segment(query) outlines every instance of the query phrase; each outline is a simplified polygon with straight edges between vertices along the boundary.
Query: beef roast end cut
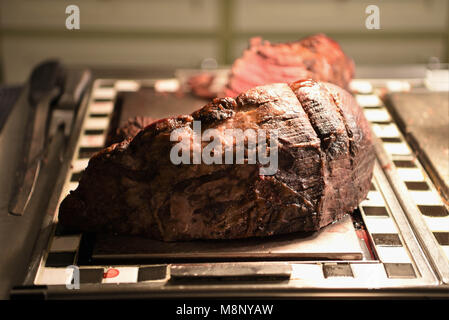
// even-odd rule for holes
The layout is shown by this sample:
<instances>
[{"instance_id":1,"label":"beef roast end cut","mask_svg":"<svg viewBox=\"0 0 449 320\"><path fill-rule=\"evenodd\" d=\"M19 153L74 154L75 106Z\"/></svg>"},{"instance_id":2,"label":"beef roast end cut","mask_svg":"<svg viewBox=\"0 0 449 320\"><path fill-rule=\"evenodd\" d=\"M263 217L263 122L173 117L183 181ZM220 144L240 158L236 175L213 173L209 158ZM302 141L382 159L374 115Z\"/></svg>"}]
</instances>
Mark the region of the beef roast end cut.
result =
<instances>
[{"instance_id":1,"label":"beef roast end cut","mask_svg":"<svg viewBox=\"0 0 449 320\"><path fill-rule=\"evenodd\" d=\"M346 91L332 84L310 80L289 83L280 83L253 88L234 98L216 99L201 109L191 114L157 121L144 128L132 139L126 139L99 152L91 158L76 190L70 192L60 205L59 222L68 228L83 231L139 235L167 241L199 239L230 239L267 236L296 232L317 230L353 211L366 196L370 186L374 162L374 154L369 125L354 98ZM224 134L226 129L278 130L278 169L274 175L260 175L261 163L227 164L172 164L169 152L176 142L170 140L170 133L176 129L191 135L194 121L201 121L201 130L214 129Z\"/></svg>"}]
</instances>

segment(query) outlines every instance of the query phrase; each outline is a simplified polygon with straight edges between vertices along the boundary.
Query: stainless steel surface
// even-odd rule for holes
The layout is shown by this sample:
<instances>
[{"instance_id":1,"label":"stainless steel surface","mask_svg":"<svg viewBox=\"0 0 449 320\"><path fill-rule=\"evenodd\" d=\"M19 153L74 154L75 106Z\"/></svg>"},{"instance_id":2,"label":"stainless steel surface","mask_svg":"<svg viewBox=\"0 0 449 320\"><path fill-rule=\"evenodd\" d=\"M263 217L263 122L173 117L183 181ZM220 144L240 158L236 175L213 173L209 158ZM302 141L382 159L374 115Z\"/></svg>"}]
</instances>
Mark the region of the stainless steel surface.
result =
<instances>
[{"instance_id":1,"label":"stainless steel surface","mask_svg":"<svg viewBox=\"0 0 449 320\"><path fill-rule=\"evenodd\" d=\"M120 260L122 263L127 260L141 260L149 259L161 261L172 261L178 259L224 260L229 259L265 259L272 260L276 259L289 260L305 259L312 260L362 260L363 256L357 236L354 229L352 218L348 215L340 220L314 233L304 234L294 234L258 239L257 238L241 240L211 241L166 242L138 237L134 237L98 235L95 242L92 258L97 264L105 260L109 261Z\"/></svg>"},{"instance_id":2,"label":"stainless steel surface","mask_svg":"<svg viewBox=\"0 0 449 320\"><path fill-rule=\"evenodd\" d=\"M435 252L429 249L430 244L422 241L420 234L427 226L410 214L403 200L398 199L403 196L390 181L390 171L384 161L385 154L382 150L404 153L407 148L400 143L394 148L384 141L379 140L377 153L380 161L375 167L372 191L368 194L368 198L359 205L368 238L363 241L374 254L374 259L356 260L325 260L315 257L303 258L299 259L291 256L282 263L278 258L269 263L282 265L288 264L291 269L289 281L272 282L268 281L238 281L234 283L227 282L214 284L195 281L189 284L170 281L170 270L175 270L186 263L161 264L165 256L157 264L151 263L143 264L143 256L134 256L135 260L120 260L120 250L113 244L106 260L96 259L79 263L80 273L116 274L116 277L97 277L96 282L82 283L80 290L69 291L65 287L67 275L64 265L57 266L47 262L47 257L62 257L68 253L75 255L85 250L86 242L78 236L60 235L48 244L35 276L31 277L36 285L47 284L46 295L54 297L106 297L112 294L116 297L152 296L157 297L213 296L217 297L258 296L262 297L283 296L373 297L414 296L426 297L435 296L447 296L449 286L443 282L444 278L438 268ZM87 164L87 159L78 157L80 148L95 146L105 139L111 116L113 103L118 91L117 80L110 79L106 81L98 80L94 83L82 129L73 154L72 168L64 175L65 183L60 196L60 201L69 190L74 188L78 185L73 179ZM393 123L384 109L369 106L381 102L377 96L370 91L362 100L367 104L366 111L378 109L374 112L369 112L376 134L388 132ZM226 262L213 262L208 256L205 263L187 264L191 271L195 273L195 264L200 266L198 270L226 268ZM167 269L163 277L143 280L144 271L152 268ZM125 87L139 88L139 81L131 81ZM244 268L253 262L237 261L237 266ZM95 139L86 139L86 131L95 132ZM363 255L360 245L361 238L357 238L358 252ZM95 114L105 114L105 119L89 116ZM328 252L333 242L326 244ZM388 158L387 164L394 166ZM107 88L101 85L108 82ZM216 249L219 254L223 251ZM96 99L103 99L99 103Z\"/></svg>"},{"instance_id":3,"label":"stainless steel surface","mask_svg":"<svg viewBox=\"0 0 449 320\"><path fill-rule=\"evenodd\" d=\"M407 140L414 150L434 182L441 193L449 202L449 92L407 92L393 93L387 96L387 105L395 120Z\"/></svg>"},{"instance_id":4,"label":"stainless steel surface","mask_svg":"<svg viewBox=\"0 0 449 320\"><path fill-rule=\"evenodd\" d=\"M63 93L59 98L56 106L54 106L51 115L51 121L49 125L48 133L49 137L53 136L58 126L63 122L65 126L65 135L69 137L72 132L72 127L75 121L75 117L84 94L88 88L91 80L91 72L87 69L76 69L70 68L67 74Z\"/></svg>"},{"instance_id":5,"label":"stainless steel surface","mask_svg":"<svg viewBox=\"0 0 449 320\"><path fill-rule=\"evenodd\" d=\"M47 207L45 216L40 227L40 233L34 245L34 249L28 267L28 271L23 282L24 285L33 285L37 273L40 266L46 257L45 254L51 241L51 237L54 233L57 219L56 209L59 205L60 199L60 191L66 183L66 174L62 174L55 180L54 187L55 192L52 194ZM89 88L87 88L87 93L83 96L74 118L72 133L67 144L66 152L62 161L60 172L66 173L70 171L71 164L71 160L74 156L75 148L78 143L79 138L87 110L89 98Z\"/></svg>"},{"instance_id":6,"label":"stainless steel surface","mask_svg":"<svg viewBox=\"0 0 449 320\"><path fill-rule=\"evenodd\" d=\"M440 278L444 283L448 283L449 279L449 262L435 238L427 227L422 215L418 210L412 199L393 166L391 164L382 148L378 148L377 152L383 167L387 168L384 172L388 183L385 184L391 186L390 192L385 192L386 196L399 202L415 231L415 235L409 230L405 233L410 238L415 238L422 244L426 251L426 259L420 255L419 256L422 264L426 263L427 259L434 267ZM415 245L413 250L417 250L420 248Z\"/></svg>"},{"instance_id":7,"label":"stainless steel surface","mask_svg":"<svg viewBox=\"0 0 449 320\"><path fill-rule=\"evenodd\" d=\"M247 264L235 263L207 264L184 264L172 265L169 269L171 281L196 282L200 281L231 281L235 280L248 281L254 280L281 281L287 281L290 279L292 270L291 265L287 263L278 263L260 262L258 263L245 263Z\"/></svg>"},{"instance_id":8,"label":"stainless steel surface","mask_svg":"<svg viewBox=\"0 0 449 320\"><path fill-rule=\"evenodd\" d=\"M391 210L391 213L396 223L402 237L408 248L409 252L413 255L413 259L419 272L423 278L430 283L437 284L438 280L434 275L432 270L418 242L401 205L400 200L390 185L386 177L385 171L381 170L381 167L378 161L374 169L374 174L378 182L381 186L381 191ZM376 151L378 158L382 158L382 149Z\"/></svg>"},{"instance_id":9,"label":"stainless steel surface","mask_svg":"<svg viewBox=\"0 0 449 320\"><path fill-rule=\"evenodd\" d=\"M0 263L0 270L0 298L5 298L11 285L18 282L26 269L27 259L27 255L32 249L27 247L28 238L21 226L24 222L20 217L9 215L8 206L12 192L13 182L15 178L15 170L16 163L20 160L21 148L21 144L26 127L26 122L23 121L23 117L27 117L29 110L27 100L27 93L28 89L26 86L23 90L3 127L0 137L0 155L0 174L1 178L0 189L0 206L1 210L0 221L1 228L0 236L0 240L2 244L2 261L6 262L13 261L18 265L10 263ZM22 217L27 219L30 217Z\"/></svg>"}]
</instances>

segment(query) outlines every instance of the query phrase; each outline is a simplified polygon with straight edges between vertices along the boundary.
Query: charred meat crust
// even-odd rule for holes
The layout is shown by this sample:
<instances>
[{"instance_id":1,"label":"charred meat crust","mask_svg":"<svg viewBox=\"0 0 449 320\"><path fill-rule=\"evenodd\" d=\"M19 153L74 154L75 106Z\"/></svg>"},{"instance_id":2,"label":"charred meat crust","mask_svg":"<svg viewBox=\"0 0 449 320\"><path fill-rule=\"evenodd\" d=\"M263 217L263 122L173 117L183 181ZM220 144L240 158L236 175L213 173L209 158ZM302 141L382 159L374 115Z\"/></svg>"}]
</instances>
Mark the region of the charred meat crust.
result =
<instances>
[{"instance_id":1,"label":"charred meat crust","mask_svg":"<svg viewBox=\"0 0 449 320\"><path fill-rule=\"evenodd\" d=\"M127 122L112 133L108 138L108 144L118 143L126 139L132 139L138 133L143 129L155 121L155 119L148 117L138 116L128 120Z\"/></svg>"},{"instance_id":2,"label":"charred meat crust","mask_svg":"<svg viewBox=\"0 0 449 320\"><path fill-rule=\"evenodd\" d=\"M374 156L369 126L351 94L331 84L306 80L288 84L279 83L250 89L236 98L216 99L201 109L189 115L159 120L144 128L136 136L102 150L92 158L75 191L71 191L60 205L59 222L71 230L141 235L166 241L198 239L229 239L266 236L295 232L317 230L351 212L366 195L371 181ZM194 120L202 121L202 129L215 128L222 131L229 128L279 130L278 171L272 176L259 175L260 164L222 165L189 164L173 165L168 155L175 142L170 141L170 133L177 128L192 130Z\"/></svg>"}]
</instances>

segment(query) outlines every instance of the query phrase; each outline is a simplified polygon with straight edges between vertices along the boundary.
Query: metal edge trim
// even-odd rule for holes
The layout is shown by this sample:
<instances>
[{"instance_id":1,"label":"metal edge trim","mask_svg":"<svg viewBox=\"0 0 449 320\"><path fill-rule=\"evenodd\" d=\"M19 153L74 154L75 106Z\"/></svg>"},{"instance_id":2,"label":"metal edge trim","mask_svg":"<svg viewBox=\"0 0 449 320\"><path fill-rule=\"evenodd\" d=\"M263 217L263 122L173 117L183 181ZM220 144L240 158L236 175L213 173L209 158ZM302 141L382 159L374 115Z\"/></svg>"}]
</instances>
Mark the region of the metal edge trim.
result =
<instances>
[{"instance_id":1,"label":"metal edge trim","mask_svg":"<svg viewBox=\"0 0 449 320\"><path fill-rule=\"evenodd\" d=\"M71 165L71 160L75 152L78 141L78 137L82 128L87 111L89 103L91 99L91 89L89 85L88 88L76 114L76 118L68 145L67 146L67 151L64 157L59 176L55 184L54 192L49 201L46 211L46 215L41 227L42 232L40 234L35 244L25 278L22 284L29 285L33 285L44 258L47 254L50 236L54 231L55 225L51 226L57 216L56 211L67 176L67 173Z\"/></svg>"},{"instance_id":2,"label":"metal edge trim","mask_svg":"<svg viewBox=\"0 0 449 320\"><path fill-rule=\"evenodd\" d=\"M392 213L407 244L412 244L414 249L418 249L415 244L415 239L422 246L423 252L441 280L445 283L449 283L449 263L432 234L427 227L425 222L416 206L413 205L413 201L408 194L405 186L400 179L397 174L395 167L391 162L380 142L375 141L376 154L381 167L376 169L382 173L381 176L387 180L389 185L396 196L395 198L387 195L383 191L384 197L393 198L392 202L398 202L405 216L406 220L404 220L401 214ZM419 253L419 264L423 267L427 264L426 259ZM379 139L373 134L375 140Z\"/></svg>"}]
</instances>

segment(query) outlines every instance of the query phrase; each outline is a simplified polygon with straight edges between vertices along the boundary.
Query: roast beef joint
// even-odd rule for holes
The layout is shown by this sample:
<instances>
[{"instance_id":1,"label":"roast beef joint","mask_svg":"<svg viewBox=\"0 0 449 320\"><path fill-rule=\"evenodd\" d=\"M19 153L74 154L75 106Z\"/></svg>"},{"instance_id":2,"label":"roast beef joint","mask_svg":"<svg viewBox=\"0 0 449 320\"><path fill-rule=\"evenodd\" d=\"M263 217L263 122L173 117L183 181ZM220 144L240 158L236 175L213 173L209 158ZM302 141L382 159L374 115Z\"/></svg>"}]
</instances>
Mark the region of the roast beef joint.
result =
<instances>
[{"instance_id":1,"label":"roast beef joint","mask_svg":"<svg viewBox=\"0 0 449 320\"><path fill-rule=\"evenodd\" d=\"M334 40L323 34L314 34L298 41L278 43L272 43L259 37L250 38L249 47L244 51L242 56L236 59L232 65L228 79L225 87L219 86L223 81L209 72L204 72L190 77L187 83L194 95L208 99L215 97L235 97L239 94L254 87L273 83L292 82L298 79L310 79L333 83L347 90L355 72L355 66L353 60L345 54L339 44Z\"/></svg>"},{"instance_id":2,"label":"roast beef joint","mask_svg":"<svg viewBox=\"0 0 449 320\"><path fill-rule=\"evenodd\" d=\"M92 156L76 190L70 192L60 205L59 222L67 228L85 232L102 232L143 236L166 241L201 239L232 239L269 236L286 233L316 231L352 212L366 196L370 186L374 162L374 152L369 125L352 95L334 84L310 80L301 80L289 84L279 83L252 88L234 98L218 98L191 114L156 121L119 143L114 144ZM202 139L197 140L197 145L202 151L212 143L203 135L213 129L215 142L219 141L224 150L232 150L232 164L225 160L226 152L220 155L224 160L210 163L195 160L194 126L200 122ZM249 147L243 154L243 161L237 162L239 150L236 139L228 139L226 132L238 129L244 132L267 133L260 139L255 140L258 148L266 142L266 152L257 148L257 158L253 157ZM170 155L186 136L189 143L174 152L188 151L188 161L172 161ZM267 174L261 169L274 163L277 169ZM264 157L273 160L271 164L260 160Z\"/></svg>"},{"instance_id":3,"label":"roast beef joint","mask_svg":"<svg viewBox=\"0 0 449 320\"><path fill-rule=\"evenodd\" d=\"M343 51L337 42L323 34L317 34L304 38L299 41L279 43L271 43L258 37L250 39L249 48L244 51L242 56L234 61L228 83L224 91L225 96L236 96L240 93L257 86L281 82L292 82L298 79L310 79L332 83L347 89L355 71L354 62Z\"/></svg>"}]
</instances>

